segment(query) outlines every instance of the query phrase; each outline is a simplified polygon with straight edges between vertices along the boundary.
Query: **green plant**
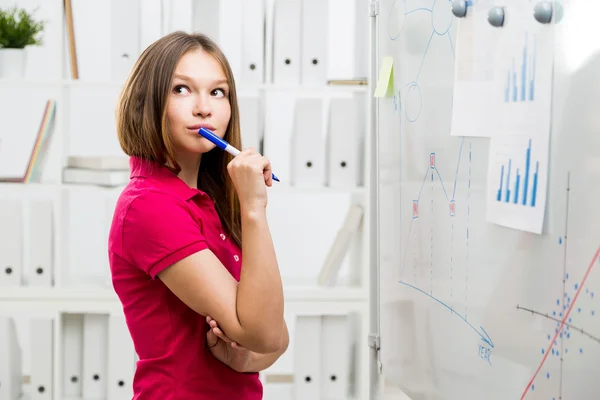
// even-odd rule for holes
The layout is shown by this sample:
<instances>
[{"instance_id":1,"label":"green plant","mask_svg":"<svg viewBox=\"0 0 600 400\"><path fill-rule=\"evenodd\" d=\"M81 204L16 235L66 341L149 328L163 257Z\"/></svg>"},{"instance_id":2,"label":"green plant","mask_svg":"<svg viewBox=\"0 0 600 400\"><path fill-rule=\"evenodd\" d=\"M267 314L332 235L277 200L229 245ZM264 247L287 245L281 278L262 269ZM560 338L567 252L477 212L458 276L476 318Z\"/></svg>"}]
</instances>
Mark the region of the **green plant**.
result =
<instances>
[{"instance_id":1,"label":"green plant","mask_svg":"<svg viewBox=\"0 0 600 400\"><path fill-rule=\"evenodd\" d=\"M0 48L23 48L28 45L42 45L42 40L38 35L44 30L44 22L34 20L31 14L24 9L20 8L14 7L6 10L0 9Z\"/></svg>"}]
</instances>

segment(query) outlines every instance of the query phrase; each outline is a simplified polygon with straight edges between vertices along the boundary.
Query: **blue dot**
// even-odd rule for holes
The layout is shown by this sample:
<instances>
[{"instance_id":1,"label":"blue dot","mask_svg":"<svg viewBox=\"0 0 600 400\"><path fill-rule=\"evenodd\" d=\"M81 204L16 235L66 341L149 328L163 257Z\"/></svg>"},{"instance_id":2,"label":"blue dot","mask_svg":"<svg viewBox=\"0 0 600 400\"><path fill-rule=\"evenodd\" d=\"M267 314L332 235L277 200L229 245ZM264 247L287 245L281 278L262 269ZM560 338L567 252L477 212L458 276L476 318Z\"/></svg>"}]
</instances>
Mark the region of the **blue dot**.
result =
<instances>
[{"instance_id":1,"label":"blue dot","mask_svg":"<svg viewBox=\"0 0 600 400\"><path fill-rule=\"evenodd\" d=\"M574 286L575 289L578 289L579 284L577 282Z\"/></svg>"},{"instance_id":2,"label":"blue dot","mask_svg":"<svg viewBox=\"0 0 600 400\"><path fill-rule=\"evenodd\" d=\"M545 354L545 351L542 347L541 352L543 354Z\"/></svg>"},{"instance_id":3,"label":"blue dot","mask_svg":"<svg viewBox=\"0 0 600 400\"><path fill-rule=\"evenodd\" d=\"M559 244L562 244L563 239L561 238L563 237L559 237Z\"/></svg>"},{"instance_id":4,"label":"blue dot","mask_svg":"<svg viewBox=\"0 0 600 400\"><path fill-rule=\"evenodd\" d=\"M556 316L556 311L553 311L553 316Z\"/></svg>"},{"instance_id":5,"label":"blue dot","mask_svg":"<svg viewBox=\"0 0 600 400\"><path fill-rule=\"evenodd\" d=\"M567 272L565 276L566 276L566 279L570 278L569 277L569 275Z\"/></svg>"},{"instance_id":6,"label":"blue dot","mask_svg":"<svg viewBox=\"0 0 600 400\"><path fill-rule=\"evenodd\" d=\"M569 296L567 300L568 302L569 304L571 302L571 298Z\"/></svg>"},{"instance_id":7,"label":"blue dot","mask_svg":"<svg viewBox=\"0 0 600 400\"><path fill-rule=\"evenodd\" d=\"M572 319L570 316L568 322L571 323Z\"/></svg>"},{"instance_id":8,"label":"blue dot","mask_svg":"<svg viewBox=\"0 0 600 400\"><path fill-rule=\"evenodd\" d=\"M554 355L555 354L555 350L553 348L552 350L552 354Z\"/></svg>"},{"instance_id":9,"label":"blue dot","mask_svg":"<svg viewBox=\"0 0 600 400\"><path fill-rule=\"evenodd\" d=\"M579 350L580 354L584 353L583 352L583 350L581 347Z\"/></svg>"},{"instance_id":10,"label":"blue dot","mask_svg":"<svg viewBox=\"0 0 600 400\"><path fill-rule=\"evenodd\" d=\"M561 339L563 337L563 333L561 332L559 336Z\"/></svg>"},{"instance_id":11,"label":"blue dot","mask_svg":"<svg viewBox=\"0 0 600 400\"><path fill-rule=\"evenodd\" d=\"M534 384L531 385L531 389L533 392L534 388Z\"/></svg>"},{"instance_id":12,"label":"blue dot","mask_svg":"<svg viewBox=\"0 0 600 400\"><path fill-rule=\"evenodd\" d=\"M562 317L563 315L562 311L560 314L559 312L559 316Z\"/></svg>"},{"instance_id":13,"label":"blue dot","mask_svg":"<svg viewBox=\"0 0 600 400\"><path fill-rule=\"evenodd\" d=\"M552 339L551 338L550 334L549 336L548 334L548 340Z\"/></svg>"},{"instance_id":14,"label":"blue dot","mask_svg":"<svg viewBox=\"0 0 600 400\"><path fill-rule=\"evenodd\" d=\"M557 357L559 355L559 351L557 349L556 354Z\"/></svg>"},{"instance_id":15,"label":"blue dot","mask_svg":"<svg viewBox=\"0 0 600 400\"><path fill-rule=\"evenodd\" d=\"M578 308L578 313L581 313L581 308Z\"/></svg>"},{"instance_id":16,"label":"blue dot","mask_svg":"<svg viewBox=\"0 0 600 400\"><path fill-rule=\"evenodd\" d=\"M551 378L550 377L550 375L548 371L546 375L547 379Z\"/></svg>"},{"instance_id":17,"label":"blue dot","mask_svg":"<svg viewBox=\"0 0 600 400\"><path fill-rule=\"evenodd\" d=\"M565 353L568 353L568 348L565 348Z\"/></svg>"},{"instance_id":18,"label":"blue dot","mask_svg":"<svg viewBox=\"0 0 600 400\"><path fill-rule=\"evenodd\" d=\"M570 333L566 333L568 334L566 335L567 339L570 339Z\"/></svg>"},{"instance_id":19,"label":"blue dot","mask_svg":"<svg viewBox=\"0 0 600 400\"><path fill-rule=\"evenodd\" d=\"M591 292L591 297L594 298L594 292Z\"/></svg>"},{"instance_id":20,"label":"blue dot","mask_svg":"<svg viewBox=\"0 0 600 400\"><path fill-rule=\"evenodd\" d=\"M595 311L593 309L591 312L592 317L593 316L595 315Z\"/></svg>"},{"instance_id":21,"label":"blue dot","mask_svg":"<svg viewBox=\"0 0 600 400\"><path fill-rule=\"evenodd\" d=\"M560 305L560 301L558 298L556 301L557 306L558 305Z\"/></svg>"}]
</instances>

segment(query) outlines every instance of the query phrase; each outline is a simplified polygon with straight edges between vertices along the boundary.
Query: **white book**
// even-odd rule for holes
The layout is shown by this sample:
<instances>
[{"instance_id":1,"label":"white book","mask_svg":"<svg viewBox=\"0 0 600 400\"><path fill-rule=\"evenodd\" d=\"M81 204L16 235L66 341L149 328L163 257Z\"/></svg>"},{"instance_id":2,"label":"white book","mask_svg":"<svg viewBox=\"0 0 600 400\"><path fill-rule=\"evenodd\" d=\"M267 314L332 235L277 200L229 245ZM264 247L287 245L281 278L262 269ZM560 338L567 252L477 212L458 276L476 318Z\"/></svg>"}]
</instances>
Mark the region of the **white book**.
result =
<instances>
[{"instance_id":1,"label":"white book","mask_svg":"<svg viewBox=\"0 0 600 400\"><path fill-rule=\"evenodd\" d=\"M124 171L108 171L72 168L65 168L63 172L63 183L77 184L92 185L112 187L123 186L129 182L130 176L130 170Z\"/></svg>"},{"instance_id":2,"label":"white book","mask_svg":"<svg viewBox=\"0 0 600 400\"><path fill-rule=\"evenodd\" d=\"M129 157L124 155L125 156L68 156L67 165L70 168L88 169L97 170L129 170Z\"/></svg>"}]
</instances>

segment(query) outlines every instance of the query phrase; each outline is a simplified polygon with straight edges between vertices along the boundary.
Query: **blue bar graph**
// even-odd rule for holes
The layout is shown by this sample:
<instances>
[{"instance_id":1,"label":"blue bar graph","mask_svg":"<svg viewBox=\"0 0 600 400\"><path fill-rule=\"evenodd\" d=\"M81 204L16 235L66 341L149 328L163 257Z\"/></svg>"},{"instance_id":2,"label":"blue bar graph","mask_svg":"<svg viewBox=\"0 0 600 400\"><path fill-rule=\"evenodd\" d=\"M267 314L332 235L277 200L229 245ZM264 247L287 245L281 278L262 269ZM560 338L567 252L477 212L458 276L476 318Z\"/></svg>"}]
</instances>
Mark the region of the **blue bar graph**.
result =
<instances>
[{"instance_id":1,"label":"blue bar graph","mask_svg":"<svg viewBox=\"0 0 600 400\"><path fill-rule=\"evenodd\" d=\"M539 161L535 161L535 171L532 171L531 164L531 157L532 143L530 138L527 147L524 152L524 173L522 179L521 170L516 167L514 178L511 172L513 168L513 160L509 158L506 164L500 165L500 177L498 189L495 199L499 202L516 204L524 206L528 206L535 207L538 187L539 171ZM531 191L530 188L530 175L531 177ZM512 178L515 183L511 185Z\"/></svg>"},{"instance_id":2,"label":"blue bar graph","mask_svg":"<svg viewBox=\"0 0 600 400\"><path fill-rule=\"evenodd\" d=\"M519 102L534 101L535 95L535 72L536 52L534 39L529 46L527 34L520 58L520 66L517 70L517 57L513 57L512 61L512 65L507 72L507 78L504 93L504 102Z\"/></svg>"}]
</instances>

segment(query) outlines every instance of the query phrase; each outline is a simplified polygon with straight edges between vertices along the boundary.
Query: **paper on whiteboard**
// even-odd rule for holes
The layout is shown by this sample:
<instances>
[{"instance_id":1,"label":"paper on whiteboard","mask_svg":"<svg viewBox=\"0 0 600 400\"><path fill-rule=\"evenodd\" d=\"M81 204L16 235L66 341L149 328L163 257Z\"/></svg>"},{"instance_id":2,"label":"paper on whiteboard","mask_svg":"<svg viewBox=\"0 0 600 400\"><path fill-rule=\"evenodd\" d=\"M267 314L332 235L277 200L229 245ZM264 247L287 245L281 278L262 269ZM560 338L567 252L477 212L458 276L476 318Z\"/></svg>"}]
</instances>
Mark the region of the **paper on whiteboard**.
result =
<instances>
[{"instance_id":1,"label":"paper on whiteboard","mask_svg":"<svg viewBox=\"0 0 600 400\"><path fill-rule=\"evenodd\" d=\"M542 233L547 190L551 111L553 55L553 43L552 28L536 22L527 8L514 6L506 10L514 17L507 21L494 70L494 87L492 108L494 117L490 126L491 138L488 171L487 206L487 220L505 226L535 233Z\"/></svg>"},{"instance_id":2,"label":"paper on whiteboard","mask_svg":"<svg viewBox=\"0 0 600 400\"><path fill-rule=\"evenodd\" d=\"M487 18L487 13L490 7L489 1L480 1L475 4L469 17L460 22L457 40L456 72L453 104L452 135L466 136L530 135L532 129L549 130L552 92L553 48L552 27L537 22L533 16L531 8L523 7L519 0L510 0L504 5L505 17L504 25L498 28L492 27Z\"/></svg>"},{"instance_id":3,"label":"paper on whiteboard","mask_svg":"<svg viewBox=\"0 0 600 400\"><path fill-rule=\"evenodd\" d=\"M502 33L499 29L492 27L487 21L487 13L489 9L489 1L482 1L472 5L466 17L459 19L457 31L455 69L455 78L453 98L453 111L451 131L451 135L460 136L490 136L489 123L493 121L492 98L491 94L494 86L494 75L495 53L499 38Z\"/></svg>"},{"instance_id":4,"label":"paper on whiteboard","mask_svg":"<svg viewBox=\"0 0 600 400\"><path fill-rule=\"evenodd\" d=\"M546 202L548 171L548 160L549 144L548 137L540 136L513 136L495 137L491 139L488 174L487 201L487 217L488 221L512 228L539 234L542 233Z\"/></svg>"}]
</instances>

